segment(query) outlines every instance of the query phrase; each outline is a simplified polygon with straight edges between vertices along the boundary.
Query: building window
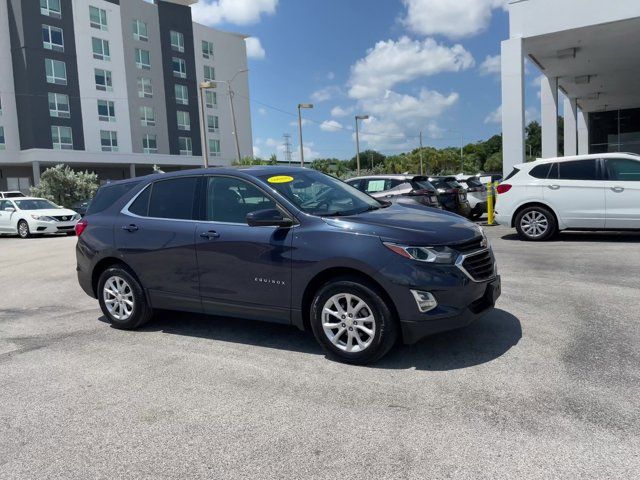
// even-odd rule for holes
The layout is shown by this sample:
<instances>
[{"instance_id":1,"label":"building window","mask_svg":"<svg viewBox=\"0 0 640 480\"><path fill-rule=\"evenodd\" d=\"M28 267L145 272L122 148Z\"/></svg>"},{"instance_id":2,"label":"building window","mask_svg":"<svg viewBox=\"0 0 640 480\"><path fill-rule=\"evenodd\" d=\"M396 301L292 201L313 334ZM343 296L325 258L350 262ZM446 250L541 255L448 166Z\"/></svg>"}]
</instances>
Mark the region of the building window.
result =
<instances>
[{"instance_id":1,"label":"building window","mask_svg":"<svg viewBox=\"0 0 640 480\"><path fill-rule=\"evenodd\" d=\"M93 37L92 39L93 57L95 59L107 61L111 60L110 59L110 55L109 42L106 40Z\"/></svg>"},{"instance_id":2,"label":"building window","mask_svg":"<svg viewBox=\"0 0 640 480\"><path fill-rule=\"evenodd\" d=\"M142 41L148 41L148 27L147 23L136 19L133 22L133 35L135 40Z\"/></svg>"},{"instance_id":3,"label":"building window","mask_svg":"<svg viewBox=\"0 0 640 480\"><path fill-rule=\"evenodd\" d=\"M211 115L207 115L207 126L208 132L213 133L215 133L219 132L219 120L218 116Z\"/></svg>"},{"instance_id":4,"label":"building window","mask_svg":"<svg viewBox=\"0 0 640 480\"><path fill-rule=\"evenodd\" d=\"M204 58L207 59L213 59L213 43L208 41L203 40L202 43L202 53Z\"/></svg>"},{"instance_id":5,"label":"building window","mask_svg":"<svg viewBox=\"0 0 640 480\"><path fill-rule=\"evenodd\" d=\"M100 132L102 151L107 152L118 152L118 148L117 131L109 131L101 130Z\"/></svg>"},{"instance_id":6,"label":"building window","mask_svg":"<svg viewBox=\"0 0 640 480\"><path fill-rule=\"evenodd\" d=\"M155 112L152 107L142 106L140 109L140 113L141 125L147 127L156 125L155 116Z\"/></svg>"},{"instance_id":7,"label":"building window","mask_svg":"<svg viewBox=\"0 0 640 480\"><path fill-rule=\"evenodd\" d=\"M188 95L188 90L186 86L184 85L176 84L175 87L175 95L176 103L180 105L187 105L189 104Z\"/></svg>"},{"instance_id":8,"label":"building window","mask_svg":"<svg viewBox=\"0 0 640 480\"><path fill-rule=\"evenodd\" d=\"M217 108L217 92L216 92L209 90L205 90L205 104L207 108Z\"/></svg>"},{"instance_id":9,"label":"building window","mask_svg":"<svg viewBox=\"0 0 640 480\"><path fill-rule=\"evenodd\" d=\"M153 154L157 153L157 136L154 134L146 134L143 138L143 152L149 154Z\"/></svg>"},{"instance_id":10,"label":"building window","mask_svg":"<svg viewBox=\"0 0 640 480\"><path fill-rule=\"evenodd\" d=\"M190 131L190 117L189 112L183 111L177 111L177 120L178 128L179 130Z\"/></svg>"},{"instance_id":11,"label":"building window","mask_svg":"<svg viewBox=\"0 0 640 480\"><path fill-rule=\"evenodd\" d=\"M6 146L5 142L4 127L2 126L0 126L0 150L5 150Z\"/></svg>"},{"instance_id":12,"label":"building window","mask_svg":"<svg viewBox=\"0 0 640 480\"><path fill-rule=\"evenodd\" d=\"M217 157L221 155L220 148L220 140L216 139L210 139L208 140L209 152L210 156L212 156Z\"/></svg>"},{"instance_id":13,"label":"building window","mask_svg":"<svg viewBox=\"0 0 640 480\"><path fill-rule=\"evenodd\" d=\"M61 126L52 126L51 130L53 149L64 149L69 150L73 149L73 144L72 131L71 127Z\"/></svg>"},{"instance_id":14,"label":"building window","mask_svg":"<svg viewBox=\"0 0 640 480\"><path fill-rule=\"evenodd\" d=\"M102 69L94 69L96 90L105 91L113 91L112 80L112 72Z\"/></svg>"},{"instance_id":15,"label":"building window","mask_svg":"<svg viewBox=\"0 0 640 480\"><path fill-rule=\"evenodd\" d=\"M41 14L49 16L55 18L61 18L61 7L60 0L40 0L40 4Z\"/></svg>"},{"instance_id":16,"label":"building window","mask_svg":"<svg viewBox=\"0 0 640 480\"><path fill-rule=\"evenodd\" d=\"M48 99L50 114L51 117L64 118L70 118L70 112L69 99L68 95L59 93L48 92Z\"/></svg>"},{"instance_id":17,"label":"building window","mask_svg":"<svg viewBox=\"0 0 640 480\"><path fill-rule=\"evenodd\" d=\"M140 98L153 98L153 89L151 79L143 77L139 77L137 82L138 90L138 94Z\"/></svg>"},{"instance_id":18,"label":"building window","mask_svg":"<svg viewBox=\"0 0 640 480\"><path fill-rule=\"evenodd\" d=\"M186 78L186 63L183 59L175 57L172 60L173 66L173 70L174 76L181 78Z\"/></svg>"},{"instance_id":19,"label":"building window","mask_svg":"<svg viewBox=\"0 0 640 480\"><path fill-rule=\"evenodd\" d=\"M61 61L49 59L45 59L45 63L46 77L48 83L62 85L67 85L66 64Z\"/></svg>"},{"instance_id":20,"label":"building window","mask_svg":"<svg viewBox=\"0 0 640 480\"><path fill-rule=\"evenodd\" d=\"M183 52L184 52L184 37L182 33L174 31L170 31L171 42L171 46L174 51Z\"/></svg>"},{"instance_id":21,"label":"building window","mask_svg":"<svg viewBox=\"0 0 640 480\"><path fill-rule=\"evenodd\" d=\"M151 66L150 61L150 54L148 50L141 49L135 48L135 56L136 64L137 68L146 70L150 70Z\"/></svg>"},{"instance_id":22,"label":"building window","mask_svg":"<svg viewBox=\"0 0 640 480\"><path fill-rule=\"evenodd\" d=\"M182 155L191 156L192 154L192 139L189 137L179 137L178 141L179 145L179 154Z\"/></svg>"},{"instance_id":23,"label":"building window","mask_svg":"<svg viewBox=\"0 0 640 480\"><path fill-rule=\"evenodd\" d=\"M204 65L204 81L210 81L215 80L215 69L212 67Z\"/></svg>"},{"instance_id":24,"label":"building window","mask_svg":"<svg viewBox=\"0 0 640 480\"><path fill-rule=\"evenodd\" d=\"M64 52L64 47L63 30L59 28L47 25L42 25L42 34L43 46L45 49L60 52Z\"/></svg>"},{"instance_id":25,"label":"building window","mask_svg":"<svg viewBox=\"0 0 640 480\"><path fill-rule=\"evenodd\" d=\"M115 106L113 101L97 100L99 120L101 121L114 122L116 121L115 116Z\"/></svg>"},{"instance_id":26,"label":"building window","mask_svg":"<svg viewBox=\"0 0 640 480\"><path fill-rule=\"evenodd\" d=\"M105 10L91 6L89 7L90 15L90 23L91 27L106 31L107 29L107 13Z\"/></svg>"}]
</instances>

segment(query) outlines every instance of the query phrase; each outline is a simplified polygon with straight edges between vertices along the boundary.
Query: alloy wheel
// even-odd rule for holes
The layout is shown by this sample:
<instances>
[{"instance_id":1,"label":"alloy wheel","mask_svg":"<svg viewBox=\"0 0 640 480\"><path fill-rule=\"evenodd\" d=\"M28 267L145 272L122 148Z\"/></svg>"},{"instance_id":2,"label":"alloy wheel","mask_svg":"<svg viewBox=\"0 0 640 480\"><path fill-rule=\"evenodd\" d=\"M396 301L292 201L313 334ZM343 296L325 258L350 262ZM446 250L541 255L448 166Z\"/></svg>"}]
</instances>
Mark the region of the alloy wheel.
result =
<instances>
[{"instance_id":1,"label":"alloy wheel","mask_svg":"<svg viewBox=\"0 0 640 480\"><path fill-rule=\"evenodd\" d=\"M361 352L367 349L373 341L376 330L376 320L372 310L365 301L353 294L341 293L329 298L322 309L322 326L325 334L331 343L340 350L351 353Z\"/></svg>"},{"instance_id":2,"label":"alloy wheel","mask_svg":"<svg viewBox=\"0 0 640 480\"><path fill-rule=\"evenodd\" d=\"M520 224L523 232L528 236L532 238L538 238L544 235L549 228L549 221L545 215L538 211L532 210L534 211L527 212L522 218Z\"/></svg>"},{"instance_id":3,"label":"alloy wheel","mask_svg":"<svg viewBox=\"0 0 640 480\"><path fill-rule=\"evenodd\" d=\"M25 238L28 236L29 232L28 224L23 221L19 223L18 228L18 232L20 237Z\"/></svg>"},{"instance_id":4,"label":"alloy wheel","mask_svg":"<svg viewBox=\"0 0 640 480\"><path fill-rule=\"evenodd\" d=\"M116 276L111 276L105 281L103 289L103 297L105 305L109 313L115 320L122 321L128 320L132 315L134 308L134 299L133 292L130 285L122 277Z\"/></svg>"}]
</instances>

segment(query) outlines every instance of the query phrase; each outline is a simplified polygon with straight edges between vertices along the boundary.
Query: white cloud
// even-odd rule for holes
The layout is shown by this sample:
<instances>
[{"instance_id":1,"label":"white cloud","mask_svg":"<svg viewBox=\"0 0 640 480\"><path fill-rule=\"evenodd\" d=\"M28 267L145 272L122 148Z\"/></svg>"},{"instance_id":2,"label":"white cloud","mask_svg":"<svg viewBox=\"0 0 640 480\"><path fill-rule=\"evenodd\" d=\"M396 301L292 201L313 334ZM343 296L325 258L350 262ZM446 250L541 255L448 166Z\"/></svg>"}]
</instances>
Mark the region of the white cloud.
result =
<instances>
[{"instance_id":1,"label":"white cloud","mask_svg":"<svg viewBox=\"0 0 640 480\"><path fill-rule=\"evenodd\" d=\"M509 0L402 0L407 10L406 15L402 19L402 23L413 32L422 35L443 35L450 38L462 38L475 35L487 29L490 22L493 10L499 8L505 8Z\"/></svg>"},{"instance_id":2,"label":"white cloud","mask_svg":"<svg viewBox=\"0 0 640 480\"><path fill-rule=\"evenodd\" d=\"M539 110L535 107L530 107L526 109L525 110L525 123L527 124L531 122L531 121L535 121L540 122L540 119L541 115Z\"/></svg>"},{"instance_id":3,"label":"white cloud","mask_svg":"<svg viewBox=\"0 0 640 480\"><path fill-rule=\"evenodd\" d=\"M257 146L254 145L253 148L253 156L255 157L259 157L261 154L261 149Z\"/></svg>"},{"instance_id":4,"label":"white cloud","mask_svg":"<svg viewBox=\"0 0 640 480\"><path fill-rule=\"evenodd\" d=\"M499 75L501 71L501 56L502 55L498 54L493 56L487 55L484 61L480 64L479 69L481 75Z\"/></svg>"},{"instance_id":5,"label":"white cloud","mask_svg":"<svg viewBox=\"0 0 640 480\"><path fill-rule=\"evenodd\" d=\"M484 120L485 125L486 124L501 124L502 122L502 107L501 105L488 114Z\"/></svg>"},{"instance_id":6,"label":"white cloud","mask_svg":"<svg viewBox=\"0 0 640 480\"><path fill-rule=\"evenodd\" d=\"M320 129L327 132L333 132L338 131L343 129L343 128L342 124L334 120L326 120L328 121L323 121L320 126Z\"/></svg>"},{"instance_id":7,"label":"white cloud","mask_svg":"<svg viewBox=\"0 0 640 480\"><path fill-rule=\"evenodd\" d=\"M192 16L194 21L200 23L207 25L217 25L223 23L228 23L238 25L246 25L258 23L261 19L262 15L274 15L279 0L202 0L192 7Z\"/></svg>"},{"instance_id":8,"label":"white cloud","mask_svg":"<svg viewBox=\"0 0 640 480\"><path fill-rule=\"evenodd\" d=\"M245 39L247 54L247 58L260 60L265 58L266 54L265 50L262 46L259 38L255 37L249 37Z\"/></svg>"},{"instance_id":9,"label":"white cloud","mask_svg":"<svg viewBox=\"0 0 640 480\"><path fill-rule=\"evenodd\" d=\"M265 145L272 148L277 146L280 145L281 141L280 143L278 140L272 138L268 138L265 142Z\"/></svg>"},{"instance_id":10,"label":"white cloud","mask_svg":"<svg viewBox=\"0 0 640 480\"><path fill-rule=\"evenodd\" d=\"M326 76L327 79L331 81L335 79L335 73L333 72L328 72Z\"/></svg>"},{"instance_id":11,"label":"white cloud","mask_svg":"<svg viewBox=\"0 0 640 480\"><path fill-rule=\"evenodd\" d=\"M418 96L397 93L392 91L387 91L383 97L372 99L367 99L362 102L362 111L382 118L387 117L399 120L416 120L436 117L440 115L448 108L455 104L459 100L459 95L454 92L446 96L438 92L423 88L420 92Z\"/></svg>"},{"instance_id":12,"label":"white cloud","mask_svg":"<svg viewBox=\"0 0 640 480\"><path fill-rule=\"evenodd\" d=\"M430 38L420 41L411 39L405 36L396 41L392 40L378 42L373 48L368 50L366 56L355 63L351 68L349 96L359 99L380 95L397 84L409 82L418 78L444 72L456 72L470 68L474 65L474 58L461 44L450 47L437 43L434 39Z\"/></svg>"},{"instance_id":13,"label":"white cloud","mask_svg":"<svg viewBox=\"0 0 640 480\"><path fill-rule=\"evenodd\" d=\"M302 122L301 122L303 127L308 125L310 123L307 119L303 118L302 117ZM289 123L289 126L293 126L297 127L298 125L298 120L294 120Z\"/></svg>"},{"instance_id":14,"label":"white cloud","mask_svg":"<svg viewBox=\"0 0 640 480\"><path fill-rule=\"evenodd\" d=\"M344 108L340 107L342 106L337 106L332 108L331 112L331 116L336 117L343 117L349 115L354 112L352 107Z\"/></svg>"},{"instance_id":15,"label":"white cloud","mask_svg":"<svg viewBox=\"0 0 640 480\"><path fill-rule=\"evenodd\" d=\"M331 85L333 86L328 86L318 90L312 93L310 97L313 102L319 103L330 100L334 97L342 94L342 90L339 86Z\"/></svg>"},{"instance_id":16,"label":"white cloud","mask_svg":"<svg viewBox=\"0 0 640 480\"><path fill-rule=\"evenodd\" d=\"M258 111L260 115L267 115L267 110L264 108L259 108Z\"/></svg>"}]
</instances>

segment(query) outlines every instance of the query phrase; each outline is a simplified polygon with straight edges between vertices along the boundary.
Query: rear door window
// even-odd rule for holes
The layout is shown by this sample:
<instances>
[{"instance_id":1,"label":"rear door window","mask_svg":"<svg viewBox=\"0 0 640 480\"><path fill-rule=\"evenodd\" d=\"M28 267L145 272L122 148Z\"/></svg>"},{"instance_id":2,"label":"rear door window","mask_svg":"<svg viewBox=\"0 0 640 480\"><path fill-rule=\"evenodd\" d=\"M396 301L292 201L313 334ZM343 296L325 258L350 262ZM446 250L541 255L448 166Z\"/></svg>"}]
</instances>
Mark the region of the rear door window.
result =
<instances>
[{"instance_id":1,"label":"rear door window","mask_svg":"<svg viewBox=\"0 0 640 480\"><path fill-rule=\"evenodd\" d=\"M615 181L640 181L640 161L624 158L606 159L609 179Z\"/></svg>"},{"instance_id":2,"label":"rear door window","mask_svg":"<svg viewBox=\"0 0 640 480\"><path fill-rule=\"evenodd\" d=\"M120 184L103 186L99 189L94 198L91 202L87 211L87 215L98 213L104 211L124 195L130 191L140 183L139 181L133 181Z\"/></svg>"},{"instance_id":3,"label":"rear door window","mask_svg":"<svg viewBox=\"0 0 640 480\"><path fill-rule=\"evenodd\" d=\"M157 181L152 186L148 212L148 217L187 220L195 219L195 213L197 209L196 196L198 177L183 177Z\"/></svg>"},{"instance_id":4,"label":"rear door window","mask_svg":"<svg viewBox=\"0 0 640 480\"><path fill-rule=\"evenodd\" d=\"M594 158L589 160L583 160L564 162L559 162L559 178L562 180L598 180L597 167L597 162Z\"/></svg>"}]
</instances>

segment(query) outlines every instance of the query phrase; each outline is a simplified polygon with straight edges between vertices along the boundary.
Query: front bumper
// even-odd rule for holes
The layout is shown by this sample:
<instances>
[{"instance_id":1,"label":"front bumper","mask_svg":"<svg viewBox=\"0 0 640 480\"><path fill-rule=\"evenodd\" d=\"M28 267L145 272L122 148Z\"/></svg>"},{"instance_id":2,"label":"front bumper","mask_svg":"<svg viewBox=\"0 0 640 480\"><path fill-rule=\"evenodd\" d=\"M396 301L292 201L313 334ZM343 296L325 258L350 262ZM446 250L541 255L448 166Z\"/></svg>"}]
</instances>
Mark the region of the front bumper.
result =
<instances>
[{"instance_id":1,"label":"front bumper","mask_svg":"<svg viewBox=\"0 0 640 480\"><path fill-rule=\"evenodd\" d=\"M70 232L74 231L77 221L61 222L54 222L40 221L34 220L29 222L29 226L31 233L37 234L56 233L63 233Z\"/></svg>"}]
</instances>

